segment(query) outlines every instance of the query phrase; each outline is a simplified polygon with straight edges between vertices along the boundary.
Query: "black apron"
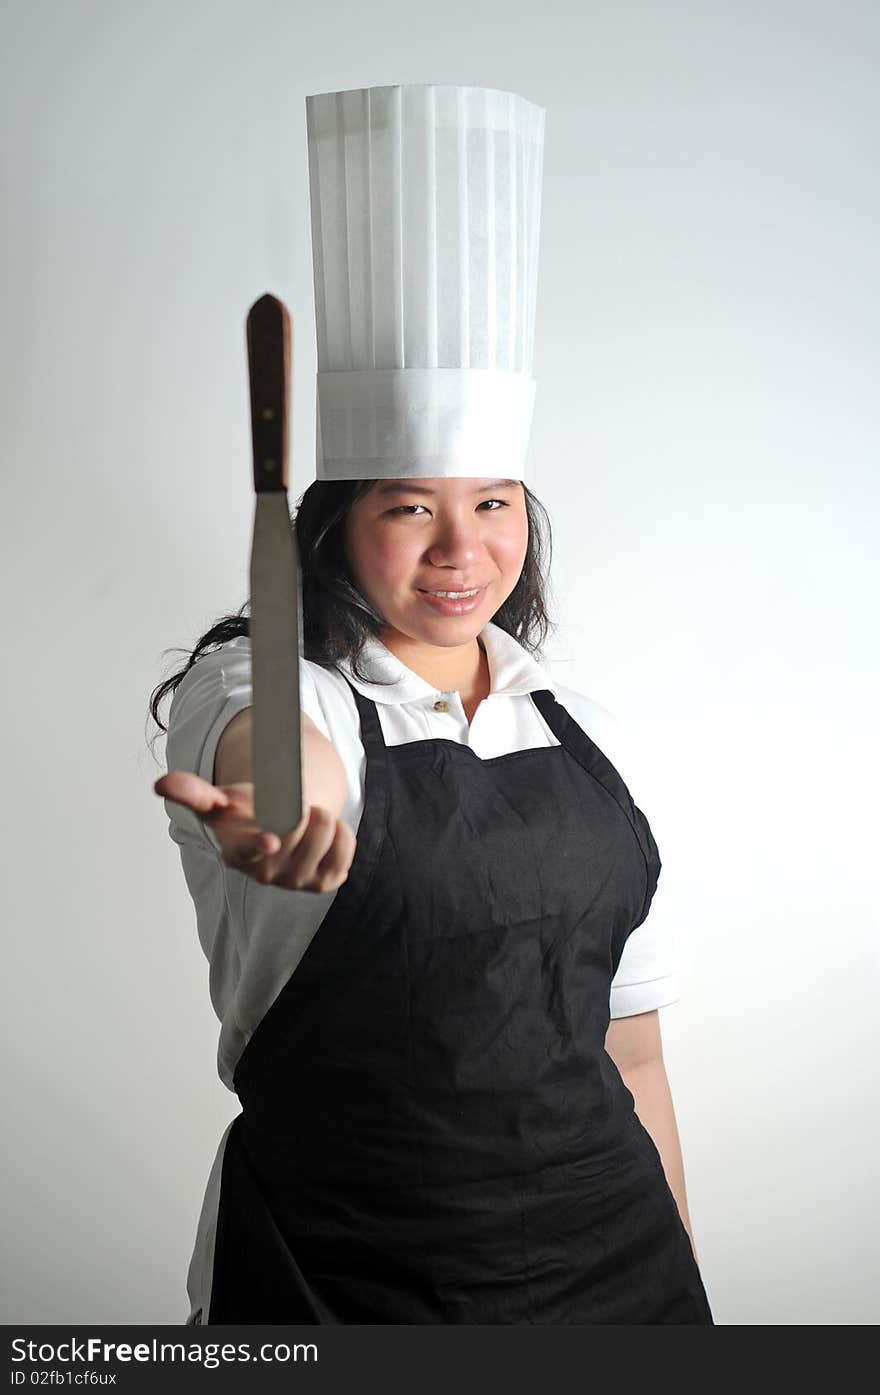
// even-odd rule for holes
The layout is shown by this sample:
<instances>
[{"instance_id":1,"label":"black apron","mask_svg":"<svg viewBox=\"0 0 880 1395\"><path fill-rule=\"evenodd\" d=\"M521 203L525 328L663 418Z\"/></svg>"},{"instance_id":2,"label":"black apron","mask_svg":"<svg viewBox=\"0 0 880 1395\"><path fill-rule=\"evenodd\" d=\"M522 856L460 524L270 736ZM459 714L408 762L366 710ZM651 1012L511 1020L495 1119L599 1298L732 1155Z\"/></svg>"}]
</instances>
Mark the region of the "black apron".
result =
<instances>
[{"instance_id":1,"label":"black apron","mask_svg":"<svg viewBox=\"0 0 880 1395\"><path fill-rule=\"evenodd\" d=\"M649 825L611 763L548 690L530 696L560 744L480 759L469 745L439 737L386 746L375 704L353 688L366 754L365 798L353 864L307 950L243 1050L233 1077L242 1108L228 1135L222 1164L209 1323L559 1324L714 1323L703 1283L656 1147L634 1112L634 1100L605 1049L611 983L628 936L646 917L662 866Z\"/></svg>"}]
</instances>

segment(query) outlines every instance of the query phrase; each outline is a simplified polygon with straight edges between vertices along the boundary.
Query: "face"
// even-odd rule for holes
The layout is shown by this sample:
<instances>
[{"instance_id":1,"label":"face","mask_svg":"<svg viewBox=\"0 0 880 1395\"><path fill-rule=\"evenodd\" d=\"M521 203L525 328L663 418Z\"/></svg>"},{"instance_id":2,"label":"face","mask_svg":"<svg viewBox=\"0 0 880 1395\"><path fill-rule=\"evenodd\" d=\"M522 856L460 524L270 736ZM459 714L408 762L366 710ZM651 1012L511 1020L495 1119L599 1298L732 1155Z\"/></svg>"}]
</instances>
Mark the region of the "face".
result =
<instances>
[{"instance_id":1,"label":"face","mask_svg":"<svg viewBox=\"0 0 880 1395\"><path fill-rule=\"evenodd\" d=\"M528 523L523 485L518 481L446 477L408 480L379 480L355 503L346 520L346 546L349 563L362 593L387 622L386 636L396 632L414 641L441 646L465 645L475 638L512 592L522 572L528 541ZM458 601L433 599L427 592L468 590L479 587L477 596Z\"/></svg>"}]
</instances>

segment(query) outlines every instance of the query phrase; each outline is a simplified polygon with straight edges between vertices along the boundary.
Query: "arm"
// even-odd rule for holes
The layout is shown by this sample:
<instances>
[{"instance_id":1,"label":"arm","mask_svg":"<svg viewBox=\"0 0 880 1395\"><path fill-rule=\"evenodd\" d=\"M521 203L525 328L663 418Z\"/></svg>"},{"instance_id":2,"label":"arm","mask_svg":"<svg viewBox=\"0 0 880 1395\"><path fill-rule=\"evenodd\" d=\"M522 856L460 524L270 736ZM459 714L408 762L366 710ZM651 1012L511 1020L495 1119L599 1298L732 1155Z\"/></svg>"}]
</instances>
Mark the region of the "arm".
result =
<instances>
[{"instance_id":1,"label":"arm","mask_svg":"<svg viewBox=\"0 0 880 1395\"><path fill-rule=\"evenodd\" d=\"M682 1157L672 1098L663 1059L658 1010L612 1019L606 1036L605 1049L616 1065L625 1084L633 1096L637 1115L654 1142L660 1156L668 1184L677 1204L682 1221L698 1263L689 1217Z\"/></svg>"},{"instance_id":2,"label":"arm","mask_svg":"<svg viewBox=\"0 0 880 1395\"><path fill-rule=\"evenodd\" d=\"M338 752L307 715L303 714L303 818L284 836L259 828L254 819L251 761L251 710L246 708L226 724L214 753L213 784L187 769L170 770L154 783L155 794L191 810L210 829L212 845L227 866L261 883L289 890L322 893L336 890L347 878L357 846L356 833L340 818L347 796L347 775Z\"/></svg>"},{"instance_id":3,"label":"arm","mask_svg":"<svg viewBox=\"0 0 880 1395\"><path fill-rule=\"evenodd\" d=\"M336 819L340 819L347 797L347 778L343 763L337 751L306 713L302 713L302 749L303 795L305 803L329 810ZM218 742L214 762L213 783L218 786L252 782L251 757L252 707L247 707L238 713L225 727Z\"/></svg>"}]
</instances>

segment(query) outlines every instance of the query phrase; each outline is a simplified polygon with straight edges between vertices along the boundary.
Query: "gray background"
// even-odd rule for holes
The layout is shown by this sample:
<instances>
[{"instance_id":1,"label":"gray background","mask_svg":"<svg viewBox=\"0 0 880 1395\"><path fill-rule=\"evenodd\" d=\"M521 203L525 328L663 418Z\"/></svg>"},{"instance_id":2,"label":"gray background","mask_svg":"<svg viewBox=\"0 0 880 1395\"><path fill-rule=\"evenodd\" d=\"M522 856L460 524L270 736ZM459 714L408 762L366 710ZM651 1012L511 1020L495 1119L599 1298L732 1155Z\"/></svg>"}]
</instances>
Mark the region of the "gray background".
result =
<instances>
[{"instance_id":1,"label":"gray background","mask_svg":"<svg viewBox=\"0 0 880 1395\"><path fill-rule=\"evenodd\" d=\"M164 767L148 751L147 696L209 624L244 601L253 512L244 316L266 289L285 299L295 323L293 475L297 495L314 476L314 329L304 97L307 93L418 80L510 89L547 108L544 197L534 367L539 386L531 445L535 487L554 519L557 634L548 654L554 675L610 707L643 743L637 799L661 831L667 895L676 908L683 997L660 1015L704 1280L719 1324L870 1323L878 1321L877 924L877 257L878 12L872 3L454 3L39 3L6 2L2 50L3 308L2 320L3 594L7 609L4 739L4 1322L183 1322L186 1273L205 1181L222 1128L239 1107L215 1076L217 1030L191 904L153 781Z\"/></svg>"}]
</instances>

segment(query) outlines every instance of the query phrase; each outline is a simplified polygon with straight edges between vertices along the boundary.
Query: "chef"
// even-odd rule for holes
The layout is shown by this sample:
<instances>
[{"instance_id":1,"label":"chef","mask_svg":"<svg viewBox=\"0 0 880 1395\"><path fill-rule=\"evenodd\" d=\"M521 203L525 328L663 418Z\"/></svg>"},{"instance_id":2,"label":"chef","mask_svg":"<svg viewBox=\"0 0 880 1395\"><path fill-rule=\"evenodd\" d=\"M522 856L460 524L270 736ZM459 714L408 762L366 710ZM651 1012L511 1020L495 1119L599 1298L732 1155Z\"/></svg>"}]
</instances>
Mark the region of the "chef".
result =
<instances>
[{"instance_id":1,"label":"chef","mask_svg":"<svg viewBox=\"0 0 880 1395\"><path fill-rule=\"evenodd\" d=\"M222 1137L207 1186L188 1278L191 1323L713 1323L689 1230L680 1154L659 1045L656 1009L678 997L669 931L652 911L662 862L649 824L625 782L613 720L596 702L553 681L537 657L547 618L541 509L526 480L535 383L531 376L545 112L520 96L494 89L417 84L318 94L306 99L317 334L317 473L294 518L302 570L304 819L284 840L255 825L250 763L250 635L242 615L218 622L153 700L173 690L162 795L192 895L221 1029L217 1068L242 1105Z\"/></svg>"}]
</instances>

